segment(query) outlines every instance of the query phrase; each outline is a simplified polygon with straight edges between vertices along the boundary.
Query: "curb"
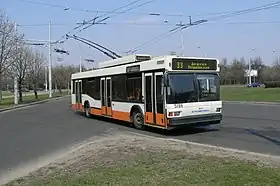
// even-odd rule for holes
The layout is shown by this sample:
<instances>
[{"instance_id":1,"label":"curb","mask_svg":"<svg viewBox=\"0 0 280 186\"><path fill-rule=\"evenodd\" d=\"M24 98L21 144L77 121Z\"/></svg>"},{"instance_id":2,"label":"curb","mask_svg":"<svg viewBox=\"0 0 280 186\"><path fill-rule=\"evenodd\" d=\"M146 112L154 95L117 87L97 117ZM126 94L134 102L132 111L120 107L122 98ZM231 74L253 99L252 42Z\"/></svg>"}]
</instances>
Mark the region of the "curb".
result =
<instances>
[{"instance_id":1,"label":"curb","mask_svg":"<svg viewBox=\"0 0 280 186\"><path fill-rule=\"evenodd\" d=\"M6 108L0 109L0 113L5 111L12 110L20 108L22 108L34 105L45 103L52 101L59 100L70 96L71 95L67 95L65 96L57 97L53 98L45 99L47 100L38 101L30 103L20 105L16 106L14 106Z\"/></svg>"},{"instance_id":2,"label":"curb","mask_svg":"<svg viewBox=\"0 0 280 186\"><path fill-rule=\"evenodd\" d=\"M280 105L280 103L278 102L259 102L255 101L257 102L251 101L221 101L224 103L235 103L239 104L237 103L242 104L255 104L270 105Z\"/></svg>"}]
</instances>

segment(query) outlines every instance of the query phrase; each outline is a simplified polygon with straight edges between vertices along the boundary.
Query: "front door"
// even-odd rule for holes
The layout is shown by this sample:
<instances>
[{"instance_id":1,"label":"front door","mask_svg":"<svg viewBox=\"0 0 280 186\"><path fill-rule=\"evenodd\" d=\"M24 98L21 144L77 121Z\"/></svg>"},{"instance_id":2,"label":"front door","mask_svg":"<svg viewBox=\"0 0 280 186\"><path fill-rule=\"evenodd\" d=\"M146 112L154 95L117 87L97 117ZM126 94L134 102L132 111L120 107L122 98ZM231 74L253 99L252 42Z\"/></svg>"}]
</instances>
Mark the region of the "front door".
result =
<instances>
[{"instance_id":1,"label":"front door","mask_svg":"<svg viewBox=\"0 0 280 186\"><path fill-rule=\"evenodd\" d=\"M112 87L111 78L109 77L105 78L101 78L100 82L101 98L101 114L104 115L108 116L112 116L112 99L111 101L112 93Z\"/></svg>"},{"instance_id":2,"label":"front door","mask_svg":"<svg viewBox=\"0 0 280 186\"><path fill-rule=\"evenodd\" d=\"M154 99L155 105L155 113L154 111L155 123L156 125L165 126L164 108L164 96L163 79L163 72L156 72L154 75L155 78L154 79L155 91L154 93L155 101Z\"/></svg>"}]
</instances>

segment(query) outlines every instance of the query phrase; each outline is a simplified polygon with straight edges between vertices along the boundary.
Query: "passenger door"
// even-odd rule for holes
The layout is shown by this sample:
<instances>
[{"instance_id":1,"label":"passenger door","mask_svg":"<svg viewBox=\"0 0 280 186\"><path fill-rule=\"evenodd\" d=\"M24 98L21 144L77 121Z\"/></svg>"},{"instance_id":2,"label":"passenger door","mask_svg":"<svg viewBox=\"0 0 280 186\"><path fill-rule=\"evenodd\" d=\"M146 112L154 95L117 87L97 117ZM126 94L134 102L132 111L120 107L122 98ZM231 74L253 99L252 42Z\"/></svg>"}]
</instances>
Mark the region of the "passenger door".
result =
<instances>
[{"instance_id":1,"label":"passenger door","mask_svg":"<svg viewBox=\"0 0 280 186\"><path fill-rule=\"evenodd\" d=\"M164 108L164 97L163 80L163 72L156 72L154 75L154 86L155 84L154 93L155 112L154 115L155 119L155 123L156 125L165 126Z\"/></svg>"},{"instance_id":2,"label":"passenger door","mask_svg":"<svg viewBox=\"0 0 280 186\"><path fill-rule=\"evenodd\" d=\"M82 91L82 81L80 80L76 80L75 83L75 87L76 91L75 89L76 95L75 94L76 98L75 97L76 101L77 109L80 110L82 109L82 95L81 97Z\"/></svg>"},{"instance_id":3,"label":"passenger door","mask_svg":"<svg viewBox=\"0 0 280 186\"><path fill-rule=\"evenodd\" d=\"M155 123L154 118L154 102L153 79L153 75L152 73L148 73L146 74L145 75L145 82L144 80L145 88L145 92L144 96L145 100L144 105L145 103L145 123L149 124L153 124Z\"/></svg>"},{"instance_id":4,"label":"passenger door","mask_svg":"<svg viewBox=\"0 0 280 186\"><path fill-rule=\"evenodd\" d=\"M112 116L112 99L111 101L112 95L112 87L111 78L109 77L105 78L101 78L100 81L101 99L101 114L107 116Z\"/></svg>"}]
</instances>

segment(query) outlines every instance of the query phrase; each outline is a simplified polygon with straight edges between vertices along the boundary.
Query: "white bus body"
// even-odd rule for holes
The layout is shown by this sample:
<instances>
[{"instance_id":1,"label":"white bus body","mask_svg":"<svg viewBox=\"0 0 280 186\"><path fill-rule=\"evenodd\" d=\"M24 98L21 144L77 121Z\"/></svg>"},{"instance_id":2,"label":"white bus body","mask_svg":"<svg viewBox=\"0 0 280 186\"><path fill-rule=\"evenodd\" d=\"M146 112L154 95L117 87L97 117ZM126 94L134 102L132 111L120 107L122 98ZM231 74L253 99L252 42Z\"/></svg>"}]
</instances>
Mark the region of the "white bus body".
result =
<instances>
[{"instance_id":1,"label":"white bus body","mask_svg":"<svg viewBox=\"0 0 280 186\"><path fill-rule=\"evenodd\" d=\"M166 129L171 129L178 126L195 125L193 126L216 124L220 123L222 119L222 102L220 99L219 60L211 58L183 57L174 56L152 57L148 55L133 55L105 62L100 65L102 68L94 70L72 74L71 88L72 96L72 109L84 112L85 116L96 115L129 122L133 123L135 127L141 129L146 125Z\"/></svg>"}]
</instances>

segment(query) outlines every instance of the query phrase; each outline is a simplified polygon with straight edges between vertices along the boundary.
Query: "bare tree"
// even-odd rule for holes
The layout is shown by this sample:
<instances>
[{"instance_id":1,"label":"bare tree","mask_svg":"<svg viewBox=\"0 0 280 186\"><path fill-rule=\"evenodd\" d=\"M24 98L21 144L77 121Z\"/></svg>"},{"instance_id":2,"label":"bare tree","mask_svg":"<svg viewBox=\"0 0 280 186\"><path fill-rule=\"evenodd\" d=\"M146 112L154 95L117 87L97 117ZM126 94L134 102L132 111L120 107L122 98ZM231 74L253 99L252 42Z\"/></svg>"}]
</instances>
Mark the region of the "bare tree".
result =
<instances>
[{"instance_id":1,"label":"bare tree","mask_svg":"<svg viewBox=\"0 0 280 186\"><path fill-rule=\"evenodd\" d=\"M16 51L16 55L14 55L15 59L13 60L15 61L12 65L10 69L11 69L11 73L9 73L13 76L16 76L18 84L19 100L20 104L21 103L23 102L22 97L23 84L26 77L26 76L30 61L32 60L32 53L31 49L26 47L22 44L20 45Z\"/></svg>"},{"instance_id":2,"label":"bare tree","mask_svg":"<svg viewBox=\"0 0 280 186\"><path fill-rule=\"evenodd\" d=\"M35 99L38 100L38 94L37 92L39 83L44 80L44 70L45 62L46 62L45 58L43 54L37 51L33 53L32 58L29 64L29 74L28 79L29 81L32 85L34 93Z\"/></svg>"},{"instance_id":3,"label":"bare tree","mask_svg":"<svg viewBox=\"0 0 280 186\"><path fill-rule=\"evenodd\" d=\"M69 90L70 89L71 75L72 74L79 71L79 68L75 66L63 65L58 66L54 67L53 72L53 76L54 82L57 86L59 90L60 93L63 91L61 90L65 88Z\"/></svg>"},{"instance_id":4,"label":"bare tree","mask_svg":"<svg viewBox=\"0 0 280 186\"><path fill-rule=\"evenodd\" d=\"M11 23L9 19L4 12L0 11L0 101L2 98L3 80L3 76L4 74L9 68L13 63L12 56L13 58L13 51L15 48L15 44L18 38L17 36L14 28L15 28L13 23Z\"/></svg>"}]
</instances>

